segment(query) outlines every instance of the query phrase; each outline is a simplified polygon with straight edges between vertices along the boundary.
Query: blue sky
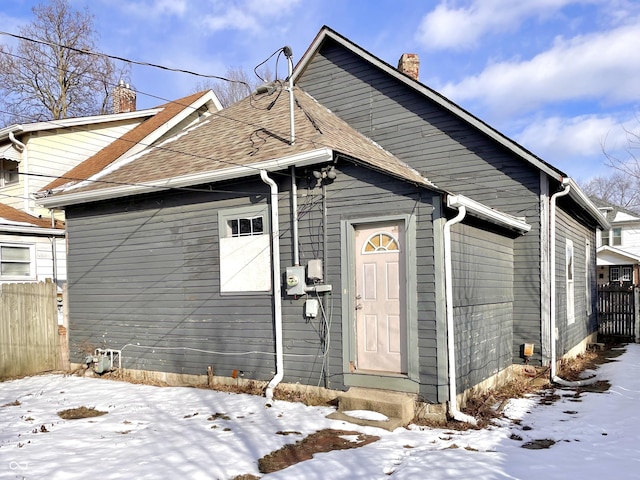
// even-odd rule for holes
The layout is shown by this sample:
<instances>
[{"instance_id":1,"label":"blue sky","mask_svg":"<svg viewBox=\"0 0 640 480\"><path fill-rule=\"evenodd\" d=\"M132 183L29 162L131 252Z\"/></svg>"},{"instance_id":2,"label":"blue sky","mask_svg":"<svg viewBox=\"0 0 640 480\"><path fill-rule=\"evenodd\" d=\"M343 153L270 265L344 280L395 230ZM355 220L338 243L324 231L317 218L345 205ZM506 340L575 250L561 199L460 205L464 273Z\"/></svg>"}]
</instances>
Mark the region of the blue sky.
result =
<instances>
[{"instance_id":1,"label":"blue sky","mask_svg":"<svg viewBox=\"0 0 640 480\"><path fill-rule=\"evenodd\" d=\"M278 48L288 44L293 50L295 63L301 57L323 24L330 27L393 66L402 53L418 53L421 59L420 80L579 181L610 173L603 151L624 158L627 130L640 131L640 1L636 0L413 0L69 0L75 8L89 7L95 18L101 52L206 74L225 76L228 67L239 67L249 72ZM154 106L193 92L201 78L134 65L131 80L138 93L138 109ZM39 1L13 0L0 6L0 22L6 31L17 33L20 25L32 21L31 7ZM286 63L280 62L280 76L286 75Z\"/></svg>"}]
</instances>

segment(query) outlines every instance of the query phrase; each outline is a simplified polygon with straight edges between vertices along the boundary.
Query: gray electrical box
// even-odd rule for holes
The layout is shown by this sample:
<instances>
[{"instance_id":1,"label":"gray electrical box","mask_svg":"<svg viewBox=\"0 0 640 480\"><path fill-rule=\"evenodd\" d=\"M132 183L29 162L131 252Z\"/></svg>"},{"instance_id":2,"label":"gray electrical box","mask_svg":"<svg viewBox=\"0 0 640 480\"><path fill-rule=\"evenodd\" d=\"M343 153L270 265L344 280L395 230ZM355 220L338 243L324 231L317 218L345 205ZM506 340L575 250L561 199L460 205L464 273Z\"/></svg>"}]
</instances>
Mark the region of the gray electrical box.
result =
<instances>
[{"instance_id":1,"label":"gray electrical box","mask_svg":"<svg viewBox=\"0 0 640 480\"><path fill-rule=\"evenodd\" d=\"M323 282L323 267L321 259L313 259L308 261L307 274L308 279L315 283L316 282Z\"/></svg>"},{"instance_id":2,"label":"gray electrical box","mask_svg":"<svg viewBox=\"0 0 640 480\"><path fill-rule=\"evenodd\" d=\"M305 267L301 266L291 266L286 268L286 276L285 278L287 295L296 296L305 294L306 281L305 272Z\"/></svg>"}]
</instances>

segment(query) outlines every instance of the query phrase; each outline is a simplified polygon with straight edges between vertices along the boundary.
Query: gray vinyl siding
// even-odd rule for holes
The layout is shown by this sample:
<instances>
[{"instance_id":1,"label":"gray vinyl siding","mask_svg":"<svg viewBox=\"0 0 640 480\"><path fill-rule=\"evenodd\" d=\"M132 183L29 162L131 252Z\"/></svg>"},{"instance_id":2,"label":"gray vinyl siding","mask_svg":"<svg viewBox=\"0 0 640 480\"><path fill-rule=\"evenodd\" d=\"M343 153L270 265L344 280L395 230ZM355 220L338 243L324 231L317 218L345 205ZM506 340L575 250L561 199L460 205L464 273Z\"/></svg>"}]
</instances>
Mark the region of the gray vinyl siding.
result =
<instances>
[{"instance_id":1,"label":"gray vinyl siding","mask_svg":"<svg viewBox=\"0 0 640 480\"><path fill-rule=\"evenodd\" d=\"M422 173L439 187L454 193L463 194L503 212L525 218L532 227L531 231L514 242L514 263L518 274L514 281L514 306L517 312L513 338L514 362L523 363L517 354L520 343L539 343L541 338L540 325L541 307L540 288L540 250L539 171L451 113L346 49L328 39L296 83L320 102L361 132Z\"/></svg>"},{"instance_id":2,"label":"gray vinyl siding","mask_svg":"<svg viewBox=\"0 0 640 480\"><path fill-rule=\"evenodd\" d=\"M556 307L556 325L558 332L556 350L558 359L588 336L597 330L597 315L595 303L597 297L596 276L595 231L576 221L570 211L563 208L564 201L559 203L556 213L557 222L556 239L556 263L555 267L557 300ZM567 301L566 282L567 278L566 259L566 239L573 241L574 253L574 322L569 324L567 316ZM587 279L585 268L589 268L589 273L591 308L587 305L586 283ZM587 240L591 250L589 266L585 261Z\"/></svg>"},{"instance_id":3,"label":"gray vinyl siding","mask_svg":"<svg viewBox=\"0 0 640 480\"><path fill-rule=\"evenodd\" d=\"M216 375L230 376L235 369L249 379L269 380L275 372L273 305L271 293L221 294L219 282L218 211L269 201L269 191L264 183L252 179L236 185L214 185L208 193L175 192L68 208L70 342L73 362L82 361L86 350L97 348L123 349L123 368L205 375L209 365ZM417 219L417 296L410 294L419 315L418 341L423 395L437 402L447 373L437 370L435 281L432 222L434 193L346 162L337 163L338 178L326 187L326 225L324 220L323 189L305 179L310 172L298 171L299 241L300 264L306 266L310 259L323 258L326 275L325 283L333 286L333 293L320 296L326 314L310 320L303 316L304 299L283 295L284 382L345 388L342 352L342 291L350 286L342 284L341 225L342 219L375 218L381 215L414 215ZM293 263L290 191L290 177L284 172L270 175L279 183L281 272ZM324 368L322 342L326 337L330 341ZM215 189L242 192L236 195L215 193ZM323 332L329 325L330 336Z\"/></svg>"},{"instance_id":4,"label":"gray vinyl siding","mask_svg":"<svg viewBox=\"0 0 640 480\"><path fill-rule=\"evenodd\" d=\"M219 295L219 265L217 209L248 204L247 198L223 198L216 193L196 194L182 193L170 194L66 209L69 240L69 305L71 353L73 362L81 360L85 349L94 347L122 349L123 368L205 375L210 365L217 375L230 376L233 370L242 371L247 378L269 379L275 369L271 298L268 294L242 295ZM267 193L266 186L258 183L242 186L251 191Z\"/></svg>"},{"instance_id":5,"label":"gray vinyl siding","mask_svg":"<svg viewBox=\"0 0 640 480\"><path fill-rule=\"evenodd\" d=\"M512 332L514 313L514 297L513 293L514 275L513 239L495 233L484 231L470 225L458 224L453 226L452 245L452 260L455 340L456 348L456 373L458 394L508 367L512 360Z\"/></svg>"}]
</instances>

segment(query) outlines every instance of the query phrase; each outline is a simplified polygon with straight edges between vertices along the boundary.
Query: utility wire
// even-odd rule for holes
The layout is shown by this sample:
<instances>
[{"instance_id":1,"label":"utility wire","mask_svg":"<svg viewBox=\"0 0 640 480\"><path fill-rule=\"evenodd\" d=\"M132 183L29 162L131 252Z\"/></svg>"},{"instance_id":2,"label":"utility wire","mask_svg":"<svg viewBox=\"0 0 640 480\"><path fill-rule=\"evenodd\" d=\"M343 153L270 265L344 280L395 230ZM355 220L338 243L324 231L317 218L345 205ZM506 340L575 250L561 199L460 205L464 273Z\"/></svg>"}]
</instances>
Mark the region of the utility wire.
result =
<instances>
[{"instance_id":1,"label":"utility wire","mask_svg":"<svg viewBox=\"0 0 640 480\"><path fill-rule=\"evenodd\" d=\"M35 39L12 33L3 31L0 31L0 35L3 35L15 38L21 40L48 46L63 48L83 54L108 58L137 65L151 67L174 72L188 74L194 76L220 80L235 83L241 83L250 87L246 82L239 80L235 80L220 76L204 74L188 70L169 67L163 65L140 61L133 60L118 56L82 49L47 41Z\"/></svg>"}]
</instances>

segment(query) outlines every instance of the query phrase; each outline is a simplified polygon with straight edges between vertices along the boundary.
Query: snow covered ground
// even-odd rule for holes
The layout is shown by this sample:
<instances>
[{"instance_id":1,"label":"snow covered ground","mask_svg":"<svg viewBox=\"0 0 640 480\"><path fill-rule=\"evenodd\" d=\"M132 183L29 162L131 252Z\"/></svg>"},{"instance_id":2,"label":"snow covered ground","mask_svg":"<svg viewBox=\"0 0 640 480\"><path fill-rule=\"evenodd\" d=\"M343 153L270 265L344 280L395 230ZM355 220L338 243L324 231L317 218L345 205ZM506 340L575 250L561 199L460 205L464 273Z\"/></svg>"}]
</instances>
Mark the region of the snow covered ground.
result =
<instances>
[{"instance_id":1,"label":"snow covered ground","mask_svg":"<svg viewBox=\"0 0 640 480\"><path fill-rule=\"evenodd\" d=\"M264 398L190 388L164 388L98 379L45 375L0 383L0 479L230 479L241 474L259 475L256 460L268 453L323 428L348 429L382 437L378 441L360 448L319 454L310 460L261 477L265 479L514 479L571 479L640 478L640 345L628 345L624 354L597 369L598 378L612 382L607 393L583 393L576 399L572 390L555 390L561 398L551 405L541 405L537 396L509 401L504 413L510 418L489 429L458 432L443 429L401 428L393 432L326 419L332 409L278 401L270 408L265 408ZM56 412L84 406L108 412L104 416L64 421ZM549 449L527 450L521 445L534 440L555 440Z\"/></svg>"}]
</instances>

